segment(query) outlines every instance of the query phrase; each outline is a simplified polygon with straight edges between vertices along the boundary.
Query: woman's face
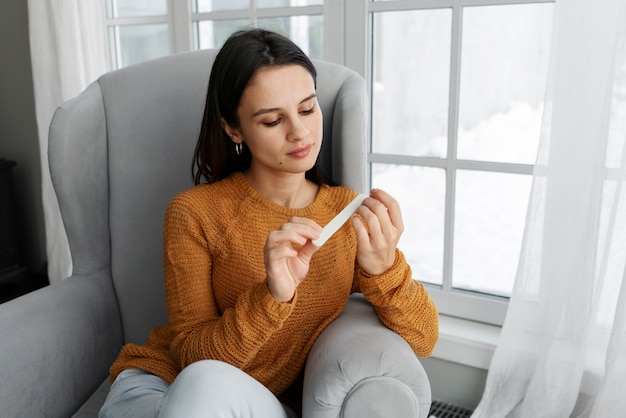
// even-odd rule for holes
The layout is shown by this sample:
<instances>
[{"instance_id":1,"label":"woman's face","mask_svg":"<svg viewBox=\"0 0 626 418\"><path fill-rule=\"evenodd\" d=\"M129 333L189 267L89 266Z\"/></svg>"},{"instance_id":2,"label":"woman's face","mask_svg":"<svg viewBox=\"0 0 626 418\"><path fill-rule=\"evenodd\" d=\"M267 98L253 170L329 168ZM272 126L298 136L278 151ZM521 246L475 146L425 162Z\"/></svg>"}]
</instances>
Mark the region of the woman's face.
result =
<instances>
[{"instance_id":1,"label":"woman's face","mask_svg":"<svg viewBox=\"0 0 626 418\"><path fill-rule=\"evenodd\" d=\"M252 154L252 160L249 174L256 175L272 174L282 176L286 174L303 173L312 168L320 150L323 132L323 118L317 99L313 78L304 67L295 64L276 67L265 67L258 70L244 90L238 109L239 127L233 128L224 123L224 127L234 142L244 142Z\"/></svg>"}]
</instances>

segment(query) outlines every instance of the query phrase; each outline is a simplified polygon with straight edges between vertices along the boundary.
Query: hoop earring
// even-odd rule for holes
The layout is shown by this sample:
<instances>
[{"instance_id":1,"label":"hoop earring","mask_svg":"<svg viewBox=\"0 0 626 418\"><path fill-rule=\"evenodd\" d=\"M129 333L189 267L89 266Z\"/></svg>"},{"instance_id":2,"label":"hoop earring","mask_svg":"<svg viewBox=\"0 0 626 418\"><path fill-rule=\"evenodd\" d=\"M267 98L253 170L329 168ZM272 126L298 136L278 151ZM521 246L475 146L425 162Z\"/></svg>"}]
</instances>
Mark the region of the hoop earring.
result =
<instances>
[{"instance_id":1,"label":"hoop earring","mask_svg":"<svg viewBox=\"0 0 626 418\"><path fill-rule=\"evenodd\" d=\"M235 143L234 147L235 149L235 151L238 156L242 154L243 148L243 143Z\"/></svg>"}]
</instances>

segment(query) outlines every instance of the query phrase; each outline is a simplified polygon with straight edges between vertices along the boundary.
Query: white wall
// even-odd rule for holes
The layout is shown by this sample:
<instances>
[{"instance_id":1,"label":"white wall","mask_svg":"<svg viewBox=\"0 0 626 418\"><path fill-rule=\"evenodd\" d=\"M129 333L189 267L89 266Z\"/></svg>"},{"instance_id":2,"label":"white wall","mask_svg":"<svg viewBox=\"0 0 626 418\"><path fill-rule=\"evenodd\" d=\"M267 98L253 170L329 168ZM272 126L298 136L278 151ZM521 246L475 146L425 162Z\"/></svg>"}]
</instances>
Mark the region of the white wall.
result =
<instances>
[{"instance_id":1,"label":"white wall","mask_svg":"<svg viewBox=\"0 0 626 418\"><path fill-rule=\"evenodd\" d=\"M430 381L432 394L433 399L456 405L465 408L474 409L477 405L482 395L485 385L487 370L472 367L439 359L432 357L421 359L422 364L426 371Z\"/></svg>"}]
</instances>

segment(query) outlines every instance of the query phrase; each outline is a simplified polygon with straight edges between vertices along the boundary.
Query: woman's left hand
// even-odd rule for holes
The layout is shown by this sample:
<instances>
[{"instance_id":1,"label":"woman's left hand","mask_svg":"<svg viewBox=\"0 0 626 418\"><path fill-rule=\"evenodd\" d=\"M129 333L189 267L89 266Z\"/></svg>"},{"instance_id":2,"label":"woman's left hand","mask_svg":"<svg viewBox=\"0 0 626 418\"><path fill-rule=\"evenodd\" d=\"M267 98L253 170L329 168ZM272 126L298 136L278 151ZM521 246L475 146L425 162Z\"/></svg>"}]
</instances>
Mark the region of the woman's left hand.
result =
<instances>
[{"instance_id":1,"label":"woman's left hand","mask_svg":"<svg viewBox=\"0 0 626 418\"><path fill-rule=\"evenodd\" d=\"M400 208L398 202L386 192L378 189L372 189L369 196L357 210L367 225L367 229L360 218L352 217L352 224L356 233L358 246L357 253L357 260L362 269L370 275L375 276L380 275L392 267L395 261L395 251L404 228Z\"/></svg>"}]
</instances>

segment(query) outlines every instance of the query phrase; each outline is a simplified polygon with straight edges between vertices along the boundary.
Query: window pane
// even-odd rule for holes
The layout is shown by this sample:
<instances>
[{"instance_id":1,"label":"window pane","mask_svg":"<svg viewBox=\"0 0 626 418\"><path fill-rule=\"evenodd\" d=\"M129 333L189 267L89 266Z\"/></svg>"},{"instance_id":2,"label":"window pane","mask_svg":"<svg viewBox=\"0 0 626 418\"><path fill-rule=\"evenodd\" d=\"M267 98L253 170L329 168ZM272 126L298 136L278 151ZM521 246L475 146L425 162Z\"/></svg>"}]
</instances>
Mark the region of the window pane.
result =
<instances>
[{"instance_id":1,"label":"window pane","mask_svg":"<svg viewBox=\"0 0 626 418\"><path fill-rule=\"evenodd\" d=\"M210 20L198 22L195 27L196 35L197 48L202 49L217 48L221 47L228 37L236 30L249 26L250 22L248 19L237 19L233 20Z\"/></svg>"},{"instance_id":2,"label":"window pane","mask_svg":"<svg viewBox=\"0 0 626 418\"><path fill-rule=\"evenodd\" d=\"M231 10L242 10L250 8L250 0L196 0L194 5L195 9L194 10L201 13L204 12L220 11Z\"/></svg>"},{"instance_id":3,"label":"window pane","mask_svg":"<svg viewBox=\"0 0 626 418\"><path fill-rule=\"evenodd\" d=\"M287 7L285 6L294 7L301 6L322 5L324 0L257 0L257 4L258 8L264 8Z\"/></svg>"},{"instance_id":4,"label":"window pane","mask_svg":"<svg viewBox=\"0 0 626 418\"><path fill-rule=\"evenodd\" d=\"M541 119L546 82L552 24L553 4L535 4L474 7L464 7L463 14L461 71L458 144L458 157L462 159L534 164L539 140Z\"/></svg>"},{"instance_id":5,"label":"window pane","mask_svg":"<svg viewBox=\"0 0 626 418\"><path fill-rule=\"evenodd\" d=\"M152 16L167 15L167 0L109 0L107 3L108 14L109 18L143 16Z\"/></svg>"},{"instance_id":6,"label":"window pane","mask_svg":"<svg viewBox=\"0 0 626 418\"><path fill-rule=\"evenodd\" d=\"M445 182L445 173L443 169L402 165L372 164L372 186L388 192L398 201L401 207L405 229L400 241L399 247L405 255L412 269L414 278L420 281L441 285L443 274Z\"/></svg>"},{"instance_id":7,"label":"window pane","mask_svg":"<svg viewBox=\"0 0 626 418\"><path fill-rule=\"evenodd\" d=\"M319 15L306 15L304 16L278 17L274 18L262 18L258 19L258 26L284 34L299 46L310 58L323 59L323 16Z\"/></svg>"},{"instance_id":8,"label":"window pane","mask_svg":"<svg viewBox=\"0 0 626 418\"><path fill-rule=\"evenodd\" d=\"M322 58L323 38L323 17L319 15L313 15L311 16L296 16L258 19L258 26L284 34L296 43L311 58ZM214 48L221 47L225 41L234 31L250 26L250 21L247 19L236 19L232 20L210 20L198 22L195 27L196 33L197 45L199 49Z\"/></svg>"},{"instance_id":9,"label":"window pane","mask_svg":"<svg viewBox=\"0 0 626 418\"><path fill-rule=\"evenodd\" d=\"M117 69L123 67L169 54L169 45L168 28L167 24L149 24L143 25L115 26L110 29L114 41L113 45L117 45L116 52Z\"/></svg>"},{"instance_id":10,"label":"window pane","mask_svg":"<svg viewBox=\"0 0 626 418\"><path fill-rule=\"evenodd\" d=\"M458 170L457 176L455 220L454 225L453 278L453 287L493 294L506 296L510 295L516 272L519 256L532 177L527 175Z\"/></svg>"},{"instance_id":11,"label":"window pane","mask_svg":"<svg viewBox=\"0 0 626 418\"><path fill-rule=\"evenodd\" d=\"M426 156L445 158L447 147L447 137L451 23L451 9L375 13L373 24L373 75L372 98L373 115L372 120L373 137L372 144L373 152L405 155Z\"/></svg>"}]
</instances>

